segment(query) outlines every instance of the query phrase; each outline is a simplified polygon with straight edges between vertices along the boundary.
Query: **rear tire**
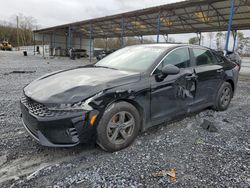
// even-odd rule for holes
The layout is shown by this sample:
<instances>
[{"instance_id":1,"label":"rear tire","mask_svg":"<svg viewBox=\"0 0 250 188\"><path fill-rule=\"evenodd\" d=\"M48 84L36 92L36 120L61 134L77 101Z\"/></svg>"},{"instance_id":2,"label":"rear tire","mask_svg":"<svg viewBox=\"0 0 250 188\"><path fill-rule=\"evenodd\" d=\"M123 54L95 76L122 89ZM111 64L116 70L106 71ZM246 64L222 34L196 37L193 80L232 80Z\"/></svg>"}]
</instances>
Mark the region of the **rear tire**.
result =
<instances>
[{"instance_id":1,"label":"rear tire","mask_svg":"<svg viewBox=\"0 0 250 188\"><path fill-rule=\"evenodd\" d=\"M233 92L231 84L227 82L224 82L218 91L217 96L215 101L215 105L214 108L219 111L223 111L227 110L230 104L231 100L233 96Z\"/></svg>"},{"instance_id":2,"label":"rear tire","mask_svg":"<svg viewBox=\"0 0 250 188\"><path fill-rule=\"evenodd\" d=\"M102 117L97 128L97 144L103 149L110 152L118 151L127 147L134 141L137 136L139 132L140 126L140 122L141 122L139 113L135 107L129 103L125 102L119 102L113 104L107 108Z\"/></svg>"}]
</instances>

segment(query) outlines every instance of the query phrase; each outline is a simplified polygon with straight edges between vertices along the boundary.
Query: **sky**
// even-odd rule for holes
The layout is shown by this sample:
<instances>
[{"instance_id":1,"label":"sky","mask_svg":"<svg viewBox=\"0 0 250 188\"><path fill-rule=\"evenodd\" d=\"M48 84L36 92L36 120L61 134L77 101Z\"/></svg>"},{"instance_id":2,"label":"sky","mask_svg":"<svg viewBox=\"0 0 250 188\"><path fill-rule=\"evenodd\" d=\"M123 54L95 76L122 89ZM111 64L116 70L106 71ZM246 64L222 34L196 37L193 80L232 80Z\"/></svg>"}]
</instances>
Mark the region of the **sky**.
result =
<instances>
[{"instance_id":1,"label":"sky","mask_svg":"<svg viewBox=\"0 0 250 188\"><path fill-rule=\"evenodd\" d=\"M101 17L124 12L134 10L155 6L163 4L177 2L182 0L121 0L0 0L1 7L0 16L0 20L8 20L11 16L16 15L19 13L36 18L39 25L46 27L58 25L87 19Z\"/></svg>"},{"instance_id":2,"label":"sky","mask_svg":"<svg viewBox=\"0 0 250 188\"><path fill-rule=\"evenodd\" d=\"M128 11L136 10L159 5L183 1L181 0L0 0L1 7L0 16L0 20L9 20L20 13L26 16L32 16L37 20L37 24L42 28L47 27L69 23L83 20L111 15ZM170 35L170 37L174 38L176 42L188 42L188 39L197 35L195 34L182 34L180 35ZM205 34L204 44L208 44ZM250 32L245 32L246 34L250 36ZM161 37L161 41L163 42L165 38Z\"/></svg>"}]
</instances>

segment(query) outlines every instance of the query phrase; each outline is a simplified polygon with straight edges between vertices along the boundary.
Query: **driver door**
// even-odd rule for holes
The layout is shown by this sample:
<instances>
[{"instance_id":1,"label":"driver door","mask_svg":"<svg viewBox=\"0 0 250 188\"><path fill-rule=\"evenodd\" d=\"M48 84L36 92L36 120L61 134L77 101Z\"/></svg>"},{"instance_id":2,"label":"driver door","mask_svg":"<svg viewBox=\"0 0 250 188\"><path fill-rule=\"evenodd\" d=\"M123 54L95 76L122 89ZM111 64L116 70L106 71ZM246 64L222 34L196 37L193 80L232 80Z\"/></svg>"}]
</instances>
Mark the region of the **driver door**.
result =
<instances>
[{"instance_id":1,"label":"driver door","mask_svg":"<svg viewBox=\"0 0 250 188\"><path fill-rule=\"evenodd\" d=\"M150 79L151 89L151 98L150 102L151 114L151 118L152 124L157 124L162 123L171 119L175 116L186 113L188 110L188 105L192 103L194 99L196 91L196 75L193 68L190 67L190 57L189 48L185 47L181 47L174 50L169 53L166 56L155 70L152 75ZM168 64L172 64L180 68L180 72L175 75L169 75L164 79L159 79L161 73L161 69Z\"/></svg>"}]
</instances>

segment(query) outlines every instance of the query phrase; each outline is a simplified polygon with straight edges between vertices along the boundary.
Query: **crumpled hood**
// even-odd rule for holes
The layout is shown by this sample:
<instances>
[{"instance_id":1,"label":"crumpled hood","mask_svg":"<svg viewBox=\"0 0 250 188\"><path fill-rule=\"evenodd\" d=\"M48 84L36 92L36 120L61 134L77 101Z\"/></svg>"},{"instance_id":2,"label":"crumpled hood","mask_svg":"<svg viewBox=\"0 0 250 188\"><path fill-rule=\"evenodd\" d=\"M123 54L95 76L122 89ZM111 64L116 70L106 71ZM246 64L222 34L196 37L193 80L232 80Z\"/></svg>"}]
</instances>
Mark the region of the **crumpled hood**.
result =
<instances>
[{"instance_id":1,"label":"crumpled hood","mask_svg":"<svg viewBox=\"0 0 250 188\"><path fill-rule=\"evenodd\" d=\"M24 88L25 95L34 100L41 103L48 104L71 104L77 102L82 101L104 90L115 87L131 83L136 82L140 79L140 73L130 72L97 67L87 67L83 68L78 68L74 69L55 72L44 76L32 82Z\"/></svg>"}]
</instances>

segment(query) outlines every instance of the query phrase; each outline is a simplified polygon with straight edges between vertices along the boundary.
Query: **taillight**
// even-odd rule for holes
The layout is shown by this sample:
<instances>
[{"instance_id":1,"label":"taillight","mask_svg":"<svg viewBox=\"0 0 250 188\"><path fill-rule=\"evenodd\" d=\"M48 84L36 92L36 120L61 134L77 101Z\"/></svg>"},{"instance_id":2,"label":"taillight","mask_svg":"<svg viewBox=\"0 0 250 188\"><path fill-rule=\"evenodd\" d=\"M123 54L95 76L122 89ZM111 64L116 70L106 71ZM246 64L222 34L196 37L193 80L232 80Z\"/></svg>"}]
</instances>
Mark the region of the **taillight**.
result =
<instances>
[{"instance_id":1,"label":"taillight","mask_svg":"<svg viewBox=\"0 0 250 188\"><path fill-rule=\"evenodd\" d=\"M237 64L236 64L235 68L238 72L240 70L240 66Z\"/></svg>"}]
</instances>

